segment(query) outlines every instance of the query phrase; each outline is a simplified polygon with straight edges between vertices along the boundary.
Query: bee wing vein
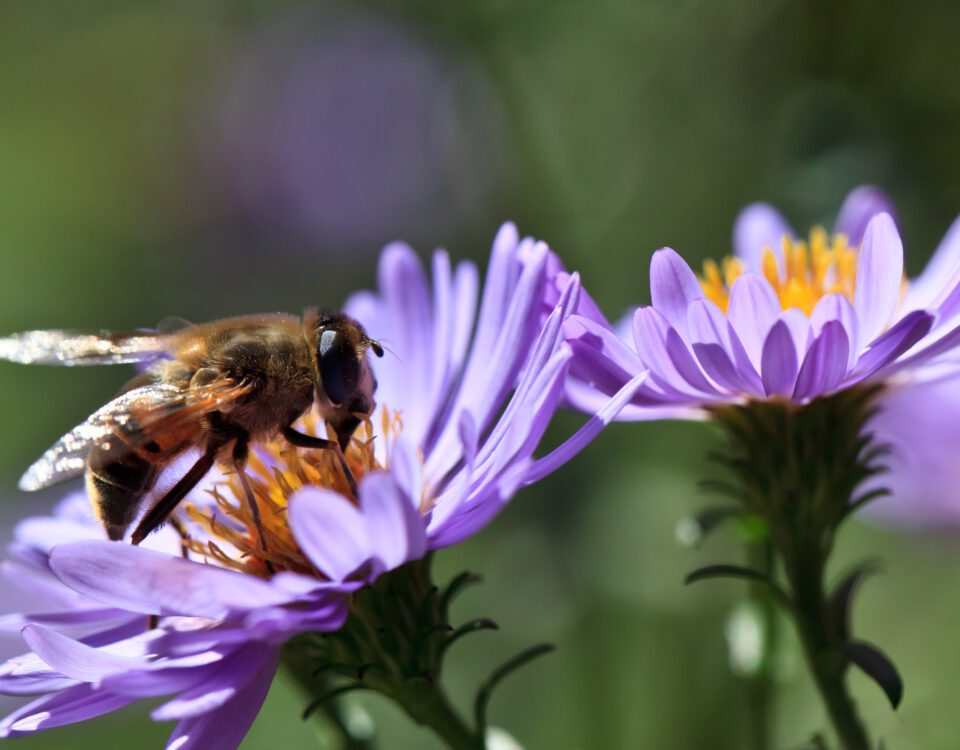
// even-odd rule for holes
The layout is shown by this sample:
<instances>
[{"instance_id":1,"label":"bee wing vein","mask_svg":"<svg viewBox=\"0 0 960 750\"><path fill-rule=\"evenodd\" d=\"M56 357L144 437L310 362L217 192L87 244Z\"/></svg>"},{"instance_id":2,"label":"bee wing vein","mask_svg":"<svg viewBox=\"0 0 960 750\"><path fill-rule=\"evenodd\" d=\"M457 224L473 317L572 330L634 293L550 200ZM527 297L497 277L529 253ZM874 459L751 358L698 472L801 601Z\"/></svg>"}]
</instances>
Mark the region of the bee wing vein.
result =
<instances>
[{"instance_id":1,"label":"bee wing vein","mask_svg":"<svg viewBox=\"0 0 960 750\"><path fill-rule=\"evenodd\" d=\"M36 364L74 366L133 363L152 359L167 353L174 338L148 330L127 333L110 332L92 333L82 333L60 330L39 330L20 333L0 338L0 359L23 364Z\"/></svg>"},{"instance_id":2,"label":"bee wing vein","mask_svg":"<svg viewBox=\"0 0 960 750\"><path fill-rule=\"evenodd\" d=\"M21 478L18 486L25 491L35 491L74 477L83 472L89 450L95 446L103 447L109 450L114 447L110 444L111 437L116 440L119 448L125 427L138 428L137 424L132 424L133 409L154 408L182 398L182 390L170 385L157 384L139 387L120 395L92 414L84 421L62 437L33 464L28 469Z\"/></svg>"}]
</instances>

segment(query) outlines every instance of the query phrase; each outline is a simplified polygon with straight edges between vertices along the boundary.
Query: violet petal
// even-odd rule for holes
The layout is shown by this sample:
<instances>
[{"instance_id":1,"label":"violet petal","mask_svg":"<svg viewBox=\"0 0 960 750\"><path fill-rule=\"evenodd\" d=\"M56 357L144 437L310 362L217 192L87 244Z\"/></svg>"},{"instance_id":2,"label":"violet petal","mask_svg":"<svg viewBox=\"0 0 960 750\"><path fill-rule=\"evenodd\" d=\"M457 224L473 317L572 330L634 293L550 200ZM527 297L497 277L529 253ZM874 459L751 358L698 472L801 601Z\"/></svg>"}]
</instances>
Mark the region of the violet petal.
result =
<instances>
[{"instance_id":1,"label":"violet petal","mask_svg":"<svg viewBox=\"0 0 960 750\"><path fill-rule=\"evenodd\" d=\"M894 216L894 204L886 193L878 188L870 185L865 185L856 188L849 193L841 207L833 229L835 233L845 234L851 246L860 246L868 223L874 216L883 213Z\"/></svg>"},{"instance_id":2,"label":"violet petal","mask_svg":"<svg viewBox=\"0 0 960 750\"><path fill-rule=\"evenodd\" d=\"M849 351L848 368L852 368L860 354L858 343L859 339L859 329L856 312L846 296L834 293L823 296L816 305L810 317L813 335L818 337L827 322L834 320L842 325L846 333L849 344Z\"/></svg>"},{"instance_id":3,"label":"violet petal","mask_svg":"<svg viewBox=\"0 0 960 750\"><path fill-rule=\"evenodd\" d=\"M854 303L863 343L869 344L887 328L897 304L901 288L903 273L903 246L892 218L887 214L879 214L871 219L866 229L859 258Z\"/></svg>"},{"instance_id":4,"label":"violet petal","mask_svg":"<svg viewBox=\"0 0 960 750\"><path fill-rule=\"evenodd\" d=\"M94 682L112 673L138 668L143 663L143 659L114 654L103 648L93 648L48 628L38 625L27 625L22 632L22 636L33 652L52 668L70 678L87 682Z\"/></svg>"},{"instance_id":5,"label":"violet petal","mask_svg":"<svg viewBox=\"0 0 960 750\"><path fill-rule=\"evenodd\" d=\"M742 210L735 221L733 236L734 254L743 261L748 269L760 270L762 266L762 256L765 248L770 248L782 265L782 241L785 236L793 238L794 234L790 226L780 213L772 205L765 203L754 203Z\"/></svg>"},{"instance_id":6,"label":"violet petal","mask_svg":"<svg viewBox=\"0 0 960 750\"><path fill-rule=\"evenodd\" d=\"M862 354L852 375L857 381L868 377L895 360L924 338L931 328L935 317L924 311L913 311L896 323L892 328L875 340L867 350Z\"/></svg>"},{"instance_id":7,"label":"violet petal","mask_svg":"<svg viewBox=\"0 0 960 750\"><path fill-rule=\"evenodd\" d=\"M787 395L792 393L797 375L798 363L796 349L789 328L782 320L778 320L771 328L763 344L761 374L765 395Z\"/></svg>"},{"instance_id":8,"label":"violet petal","mask_svg":"<svg viewBox=\"0 0 960 750\"><path fill-rule=\"evenodd\" d=\"M767 335L780 314L781 306L775 291L766 278L755 272L746 272L737 279L731 289L727 317L740 339L754 367L760 368L762 352Z\"/></svg>"},{"instance_id":9,"label":"violet petal","mask_svg":"<svg viewBox=\"0 0 960 750\"><path fill-rule=\"evenodd\" d=\"M132 697L115 695L104 691L95 690L89 684L82 684L54 694L43 697L19 709L5 718L0 724L0 738L24 734L80 722L120 709L134 701Z\"/></svg>"},{"instance_id":10,"label":"violet petal","mask_svg":"<svg viewBox=\"0 0 960 750\"><path fill-rule=\"evenodd\" d=\"M279 655L278 651L276 656L265 663L254 678L230 700L218 709L180 722L177 726L167 745L165 750L236 750L245 736L260 710L272 683Z\"/></svg>"},{"instance_id":11,"label":"violet petal","mask_svg":"<svg viewBox=\"0 0 960 750\"><path fill-rule=\"evenodd\" d=\"M360 506L367 525L371 549L382 564L382 571L391 570L410 560L418 559L426 553L426 538L424 524L412 499L404 493L389 473L375 473L364 478L360 491Z\"/></svg>"},{"instance_id":12,"label":"violet petal","mask_svg":"<svg viewBox=\"0 0 960 750\"><path fill-rule=\"evenodd\" d=\"M680 255L670 248L665 247L658 250L652 255L650 271L650 283L652 304L684 337L688 329L687 311L691 302L704 296L701 286L696 276Z\"/></svg>"},{"instance_id":13,"label":"violet petal","mask_svg":"<svg viewBox=\"0 0 960 750\"><path fill-rule=\"evenodd\" d=\"M301 549L319 569L330 578L337 581L345 580L372 557L373 553L365 520L361 512L340 494L322 488L307 487L296 492L290 500L288 510L291 531Z\"/></svg>"},{"instance_id":14,"label":"violet petal","mask_svg":"<svg viewBox=\"0 0 960 750\"><path fill-rule=\"evenodd\" d=\"M795 400L802 401L828 393L839 385L847 371L849 344L845 329L839 321L828 321L823 326L820 333L813 342L800 368L793 396Z\"/></svg>"},{"instance_id":15,"label":"violet petal","mask_svg":"<svg viewBox=\"0 0 960 750\"><path fill-rule=\"evenodd\" d=\"M72 589L111 606L145 614L179 614L221 619L233 610L243 610L286 602L289 598L255 577L145 549L121 542L87 541L67 544L56 547L51 554L50 565L57 577Z\"/></svg>"}]
</instances>

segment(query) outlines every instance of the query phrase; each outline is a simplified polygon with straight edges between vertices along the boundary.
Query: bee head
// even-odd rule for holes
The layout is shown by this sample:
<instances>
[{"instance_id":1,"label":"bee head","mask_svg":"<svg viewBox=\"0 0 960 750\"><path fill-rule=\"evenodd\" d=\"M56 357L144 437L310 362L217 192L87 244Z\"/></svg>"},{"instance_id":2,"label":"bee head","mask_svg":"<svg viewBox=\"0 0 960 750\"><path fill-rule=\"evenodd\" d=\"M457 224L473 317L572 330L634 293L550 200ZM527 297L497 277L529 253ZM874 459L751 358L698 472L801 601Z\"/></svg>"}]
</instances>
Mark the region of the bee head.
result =
<instances>
[{"instance_id":1,"label":"bee head","mask_svg":"<svg viewBox=\"0 0 960 750\"><path fill-rule=\"evenodd\" d=\"M366 355L369 349L378 357L383 356L383 350L379 343L369 338L361 325L343 313L331 311L318 312L309 325L310 333L309 338L313 348L317 391L324 418L337 434L341 448L345 449L353 433L363 418L371 413L375 406L374 395L376 383Z\"/></svg>"}]
</instances>

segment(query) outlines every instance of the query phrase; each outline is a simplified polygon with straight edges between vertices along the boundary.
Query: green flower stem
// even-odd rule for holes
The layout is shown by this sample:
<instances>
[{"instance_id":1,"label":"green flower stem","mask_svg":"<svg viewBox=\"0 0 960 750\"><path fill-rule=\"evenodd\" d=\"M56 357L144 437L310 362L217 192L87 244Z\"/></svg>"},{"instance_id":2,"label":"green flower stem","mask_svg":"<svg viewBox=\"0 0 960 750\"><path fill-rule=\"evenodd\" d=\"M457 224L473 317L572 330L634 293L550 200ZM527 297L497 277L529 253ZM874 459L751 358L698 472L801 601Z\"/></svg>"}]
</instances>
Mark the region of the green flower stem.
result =
<instances>
[{"instance_id":1,"label":"green flower stem","mask_svg":"<svg viewBox=\"0 0 960 750\"><path fill-rule=\"evenodd\" d=\"M433 585L430 573L431 559L427 556L384 574L373 583L358 590L350 598L348 619L339 630L327 633L305 633L291 640L285 647L285 662L311 699L306 712L325 711L343 731L348 750L373 750L370 740L349 736L349 726L343 722L337 723L337 704L345 692L360 690L379 693L394 702L417 724L431 730L452 750L484 750L485 725L481 714L475 727L470 725L452 705L445 694L441 681L442 661L450 645L465 633L486 629L490 621L479 620L456 629L450 624L449 606L458 591L476 578L462 574L443 590Z\"/></svg>"},{"instance_id":2,"label":"green flower stem","mask_svg":"<svg viewBox=\"0 0 960 750\"><path fill-rule=\"evenodd\" d=\"M775 697L775 673L778 651L777 605L769 589L764 583L750 583L750 596L760 615L760 625L762 629L762 650L757 672L749 677L747 691L749 726L749 747L753 750L768 750L771 746L771 728L774 723ZM752 568L772 577L774 571L775 555L773 546L768 538L758 542L748 544Z\"/></svg>"},{"instance_id":3,"label":"green flower stem","mask_svg":"<svg viewBox=\"0 0 960 750\"><path fill-rule=\"evenodd\" d=\"M376 750L377 745L374 738L357 736L351 728L344 714L343 700L334 698L321 704L314 713L317 718L326 727L333 727L339 736L339 750ZM315 698L318 691L327 692L335 687L327 680L322 680L313 674L308 662L301 658L297 658L290 652L285 652L283 661L284 671L287 676L294 681L308 699Z\"/></svg>"},{"instance_id":4,"label":"green flower stem","mask_svg":"<svg viewBox=\"0 0 960 750\"><path fill-rule=\"evenodd\" d=\"M431 730L452 750L484 750L485 745L482 739L471 729L466 724L461 716L452 706L440 688L432 683L423 681L416 685L408 685L402 690L390 696L406 713L414 722Z\"/></svg>"},{"instance_id":5,"label":"green flower stem","mask_svg":"<svg viewBox=\"0 0 960 750\"><path fill-rule=\"evenodd\" d=\"M838 529L855 509L881 493L861 489L865 481L883 472L884 447L876 445L868 428L879 388L850 389L803 405L777 399L722 406L710 411L714 422L723 429L729 441L716 457L727 467L734 481L714 483L715 488L739 500L748 512L763 519L788 584L785 588L776 583L771 559L752 560L753 569L738 572L776 595L794 618L812 676L844 750L870 750L870 741L846 686L846 674L851 662L844 649L849 643L848 628L836 624L825 586L825 571ZM768 731L769 683L758 683L753 730L754 747L761 748Z\"/></svg>"},{"instance_id":6,"label":"green flower stem","mask_svg":"<svg viewBox=\"0 0 960 750\"><path fill-rule=\"evenodd\" d=\"M795 620L807 662L838 737L844 750L870 750L871 746L868 735L859 717L855 703L847 690L845 677L849 664L827 625L825 595L823 581L823 568L814 558L788 565L788 576L792 583L795 612Z\"/></svg>"}]
</instances>

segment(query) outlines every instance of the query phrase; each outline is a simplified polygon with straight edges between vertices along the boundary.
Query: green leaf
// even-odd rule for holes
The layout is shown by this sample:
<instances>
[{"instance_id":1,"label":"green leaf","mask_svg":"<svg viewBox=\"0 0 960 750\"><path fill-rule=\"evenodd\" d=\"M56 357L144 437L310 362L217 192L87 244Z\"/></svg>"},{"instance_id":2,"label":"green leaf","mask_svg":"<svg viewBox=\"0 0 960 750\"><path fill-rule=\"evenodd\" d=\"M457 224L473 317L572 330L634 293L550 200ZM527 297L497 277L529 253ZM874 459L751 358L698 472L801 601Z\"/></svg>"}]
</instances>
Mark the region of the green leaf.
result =
<instances>
[{"instance_id":1,"label":"green leaf","mask_svg":"<svg viewBox=\"0 0 960 750\"><path fill-rule=\"evenodd\" d=\"M448 638L443 642L440 648L440 654L445 653L453 644L466 635L484 630L498 630L499 626L496 622L488 618L479 618L470 621L462 625L452 632Z\"/></svg>"},{"instance_id":2,"label":"green leaf","mask_svg":"<svg viewBox=\"0 0 960 750\"><path fill-rule=\"evenodd\" d=\"M877 573L881 567L878 561L867 561L854 569L837 584L827 603L827 617L835 636L842 641L847 641L850 637L850 615L852 607L852 598L860 584L867 576Z\"/></svg>"},{"instance_id":3,"label":"green leaf","mask_svg":"<svg viewBox=\"0 0 960 750\"><path fill-rule=\"evenodd\" d=\"M685 586L703 580L718 578L733 578L762 583L770 588L779 604L789 610L793 608L787 593L775 583L770 577L763 573L746 567L732 564L717 564L700 568L689 573L684 580Z\"/></svg>"},{"instance_id":4,"label":"green leaf","mask_svg":"<svg viewBox=\"0 0 960 750\"><path fill-rule=\"evenodd\" d=\"M878 684L884 692L894 709L898 708L903 696L903 684L901 676L892 661L881 651L871 644L861 641L851 641L844 644L842 648L848 659Z\"/></svg>"},{"instance_id":5,"label":"green leaf","mask_svg":"<svg viewBox=\"0 0 960 750\"><path fill-rule=\"evenodd\" d=\"M485 735L487 726L486 716L487 708L494 688L507 676L526 664L539 657L555 650L555 646L551 644L540 644L522 651L509 659L491 673L479 690L474 705L474 712L477 730L481 735Z\"/></svg>"},{"instance_id":6,"label":"green leaf","mask_svg":"<svg viewBox=\"0 0 960 750\"><path fill-rule=\"evenodd\" d=\"M338 687L327 692L310 702L304 710L301 717L305 720L321 707L327 702L338 697L357 690L362 690L371 689L367 686L357 682Z\"/></svg>"}]
</instances>

